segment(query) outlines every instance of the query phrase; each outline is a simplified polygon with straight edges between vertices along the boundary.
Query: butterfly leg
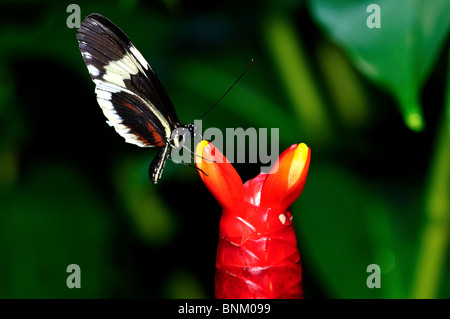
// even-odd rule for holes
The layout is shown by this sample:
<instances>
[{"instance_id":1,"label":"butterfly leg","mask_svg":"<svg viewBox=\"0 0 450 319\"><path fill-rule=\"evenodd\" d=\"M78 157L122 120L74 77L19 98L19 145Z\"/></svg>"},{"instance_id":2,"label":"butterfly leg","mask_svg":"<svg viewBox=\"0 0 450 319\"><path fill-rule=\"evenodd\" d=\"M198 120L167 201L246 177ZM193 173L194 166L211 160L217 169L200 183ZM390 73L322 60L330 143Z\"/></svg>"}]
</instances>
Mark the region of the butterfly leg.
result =
<instances>
[{"instance_id":1,"label":"butterfly leg","mask_svg":"<svg viewBox=\"0 0 450 319\"><path fill-rule=\"evenodd\" d=\"M170 154L170 147L171 149L170 143L167 142L160 150L155 157L149 167L149 175L150 179L153 184L157 184L160 178L166 162Z\"/></svg>"}]
</instances>

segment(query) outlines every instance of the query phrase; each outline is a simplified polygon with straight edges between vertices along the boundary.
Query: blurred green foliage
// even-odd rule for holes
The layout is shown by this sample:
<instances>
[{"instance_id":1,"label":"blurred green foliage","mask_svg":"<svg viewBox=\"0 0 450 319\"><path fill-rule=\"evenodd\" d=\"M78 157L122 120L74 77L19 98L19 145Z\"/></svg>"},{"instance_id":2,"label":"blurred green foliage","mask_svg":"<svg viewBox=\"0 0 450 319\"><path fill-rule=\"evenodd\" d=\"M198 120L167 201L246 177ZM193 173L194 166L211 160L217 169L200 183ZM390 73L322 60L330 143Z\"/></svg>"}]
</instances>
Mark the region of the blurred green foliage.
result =
<instances>
[{"instance_id":1,"label":"blurred green foliage","mask_svg":"<svg viewBox=\"0 0 450 319\"><path fill-rule=\"evenodd\" d=\"M78 1L82 18L95 11L108 17L125 31L157 72L184 123L192 122L213 104L245 68L252 57L255 62L248 73L203 121L203 127L280 128L280 152L295 143L305 142L312 150L311 167L304 192L292 207L304 270L305 298L449 298L450 157L449 2L444 0L387 1L327 0L293 1L130 1L114 1ZM167 162L160 185L151 185L146 172L156 151L130 146L108 126L95 98L94 86L83 63L73 29L66 27L68 1L3 1L0 10L0 298L213 298L214 270L220 208L199 179L195 169ZM74 263L81 266L81 289L66 288L67 266ZM381 289L368 289L366 266L374 263L381 266ZM379 4L381 11L381 29L367 28L368 4ZM258 174L260 164L236 164L243 181Z\"/></svg>"},{"instance_id":2,"label":"blurred green foliage","mask_svg":"<svg viewBox=\"0 0 450 319\"><path fill-rule=\"evenodd\" d=\"M327 33L347 51L356 67L368 77L390 90L397 99L407 125L414 130L421 130L423 126L422 111L420 105L420 93L424 82L428 77L436 59L436 55L441 52L444 43L447 39L450 22L448 15L450 11L450 2L445 0L424 1L420 0L400 0L396 1L382 0L373 3L377 4L380 11L370 7L366 1L347 0L338 2L331 0L318 0L310 2L313 15L322 26L326 29ZM379 11L380 28L371 29L365 26L373 20L371 16ZM360 13L368 11L365 15Z\"/></svg>"}]
</instances>

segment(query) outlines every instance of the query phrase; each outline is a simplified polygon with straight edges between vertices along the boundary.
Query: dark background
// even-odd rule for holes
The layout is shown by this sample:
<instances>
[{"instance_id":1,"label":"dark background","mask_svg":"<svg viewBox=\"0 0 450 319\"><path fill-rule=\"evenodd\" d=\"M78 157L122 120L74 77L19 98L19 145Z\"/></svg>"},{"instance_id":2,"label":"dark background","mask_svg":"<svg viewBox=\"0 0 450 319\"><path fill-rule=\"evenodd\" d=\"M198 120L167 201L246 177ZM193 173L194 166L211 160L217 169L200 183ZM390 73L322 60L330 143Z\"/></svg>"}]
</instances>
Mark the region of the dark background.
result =
<instances>
[{"instance_id":1,"label":"dark background","mask_svg":"<svg viewBox=\"0 0 450 319\"><path fill-rule=\"evenodd\" d=\"M119 1L79 1L82 19L93 11L107 16L127 34L157 72L184 123L193 122L225 92L253 58L254 63L247 74L204 119L203 128L280 128L280 152L293 144L304 142L311 148L312 158L305 190L293 206L298 243L303 262L305 298L449 298L450 152L450 106L448 76L448 36L450 8L448 1L333 1L329 0L295 1ZM95 98L94 87L79 52L75 29L67 28L67 1L8 1L0 3L0 298L213 298L215 257L221 208L203 185L195 169L168 162L159 185L151 185L146 171L157 150L143 149L127 143L107 125ZM366 7L373 2L381 7L381 29L368 29ZM368 264L378 264L381 269L381 289L369 289L366 284ZM81 266L81 289L69 289L66 285L68 264ZM259 174L259 164L235 164L243 182Z\"/></svg>"}]
</instances>

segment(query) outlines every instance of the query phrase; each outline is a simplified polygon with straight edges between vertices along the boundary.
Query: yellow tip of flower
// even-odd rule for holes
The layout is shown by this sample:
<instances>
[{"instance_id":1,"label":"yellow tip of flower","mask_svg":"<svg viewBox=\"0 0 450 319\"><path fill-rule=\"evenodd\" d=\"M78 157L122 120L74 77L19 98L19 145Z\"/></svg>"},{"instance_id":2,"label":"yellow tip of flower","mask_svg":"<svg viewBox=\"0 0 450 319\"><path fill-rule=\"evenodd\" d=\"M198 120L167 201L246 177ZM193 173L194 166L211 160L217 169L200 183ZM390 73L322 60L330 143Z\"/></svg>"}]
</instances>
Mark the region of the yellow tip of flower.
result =
<instances>
[{"instance_id":1,"label":"yellow tip of flower","mask_svg":"<svg viewBox=\"0 0 450 319\"><path fill-rule=\"evenodd\" d=\"M280 155L278 160L272 168L265 181L261 191L261 201L260 205L263 207L270 207L274 208L285 209L295 201L301 193L305 184L310 162L311 151L306 144L302 143L292 145Z\"/></svg>"},{"instance_id":2,"label":"yellow tip of flower","mask_svg":"<svg viewBox=\"0 0 450 319\"><path fill-rule=\"evenodd\" d=\"M201 142L197 144L195 152L196 156L195 157L195 161L197 165L197 166L201 166L203 161L203 158L207 158L207 155L211 156L207 150L206 153L208 154L204 154L204 151L206 147L211 143L207 142L209 141L203 140Z\"/></svg>"},{"instance_id":3,"label":"yellow tip of flower","mask_svg":"<svg viewBox=\"0 0 450 319\"><path fill-rule=\"evenodd\" d=\"M309 151L309 149L305 143L300 143L295 151L291 166L289 171L287 188L288 190L299 180L300 176L302 173L308 159Z\"/></svg>"},{"instance_id":4,"label":"yellow tip of flower","mask_svg":"<svg viewBox=\"0 0 450 319\"><path fill-rule=\"evenodd\" d=\"M209 146L209 142L206 140L202 140L197 147L197 150L199 146L201 149L202 149L206 147L208 144Z\"/></svg>"}]
</instances>

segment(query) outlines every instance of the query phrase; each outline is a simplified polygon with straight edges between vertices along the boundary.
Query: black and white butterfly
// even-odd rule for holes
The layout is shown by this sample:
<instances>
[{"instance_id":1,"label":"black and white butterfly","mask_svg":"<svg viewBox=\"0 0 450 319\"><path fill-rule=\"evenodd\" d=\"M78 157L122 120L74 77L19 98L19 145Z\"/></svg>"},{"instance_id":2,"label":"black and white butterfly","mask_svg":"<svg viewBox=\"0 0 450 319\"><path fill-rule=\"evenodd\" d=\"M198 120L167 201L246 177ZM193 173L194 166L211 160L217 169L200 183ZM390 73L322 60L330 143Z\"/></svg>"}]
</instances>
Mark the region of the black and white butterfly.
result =
<instances>
[{"instance_id":1,"label":"black and white butterfly","mask_svg":"<svg viewBox=\"0 0 450 319\"><path fill-rule=\"evenodd\" d=\"M186 139L196 135L196 128L194 124L181 124L174 109L173 105L154 71L124 32L108 19L98 14L90 14L82 23L77 32L77 38L82 56L92 79L96 85L95 90L98 102L108 120L107 123L115 129L127 142L143 147L162 147L150 165L149 170L149 176L152 183L156 184L160 178L166 161L170 154L171 149L178 149L184 146Z\"/></svg>"}]
</instances>

